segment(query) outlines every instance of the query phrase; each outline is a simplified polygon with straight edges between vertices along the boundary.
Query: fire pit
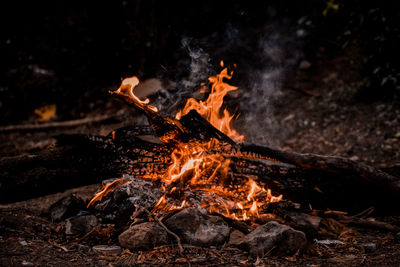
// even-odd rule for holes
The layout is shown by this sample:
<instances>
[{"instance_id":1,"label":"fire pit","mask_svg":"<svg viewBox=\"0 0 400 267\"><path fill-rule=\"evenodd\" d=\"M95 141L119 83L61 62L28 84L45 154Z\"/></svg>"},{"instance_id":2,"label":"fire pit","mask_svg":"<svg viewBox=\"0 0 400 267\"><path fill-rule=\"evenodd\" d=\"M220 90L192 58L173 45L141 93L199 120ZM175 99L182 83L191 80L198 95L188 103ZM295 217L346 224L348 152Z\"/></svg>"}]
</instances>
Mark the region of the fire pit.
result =
<instances>
[{"instance_id":1,"label":"fire pit","mask_svg":"<svg viewBox=\"0 0 400 267\"><path fill-rule=\"evenodd\" d=\"M183 243L205 247L218 246L228 243L244 250L257 257L268 255L293 255L306 251L307 243L320 236L321 229L326 228L324 217L337 217L349 224L356 224L394 231L399 229L388 224L368 221L361 218L345 216L347 213L314 209L338 200L337 191L346 188L352 192L356 184L368 193L377 191L374 185L381 181L383 192L398 192L397 178L372 167L341 158L292 153L259 146L243 144L244 137L231 127L234 116L222 107L225 94L238 89L225 82L232 77L233 71L223 67L222 72L209 78L209 86L203 85L200 91L208 97L204 100L188 99L184 107L173 117L163 116L155 106L151 105L149 99L141 100L135 95L134 88L140 83L136 76L123 80L120 88L112 93L142 111L148 118L150 126L136 126L115 130L108 137L98 139L90 138L91 142L101 142L124 159L124 176L103 182L103 186L88 203L87 207L105 222L112 223L120 234L118 240L123 247L135 250L146 250L176 242L180 254L184 252ZM335 184L332 180L339 173L344 177L339 187L329 188ZM351 195L341 199L337 206L352 199ZM143 139L144 135L157 137L150 141ZM329 198L318 205L317 201L324 199L324 195Z\"/></svg>"}]
</instances>

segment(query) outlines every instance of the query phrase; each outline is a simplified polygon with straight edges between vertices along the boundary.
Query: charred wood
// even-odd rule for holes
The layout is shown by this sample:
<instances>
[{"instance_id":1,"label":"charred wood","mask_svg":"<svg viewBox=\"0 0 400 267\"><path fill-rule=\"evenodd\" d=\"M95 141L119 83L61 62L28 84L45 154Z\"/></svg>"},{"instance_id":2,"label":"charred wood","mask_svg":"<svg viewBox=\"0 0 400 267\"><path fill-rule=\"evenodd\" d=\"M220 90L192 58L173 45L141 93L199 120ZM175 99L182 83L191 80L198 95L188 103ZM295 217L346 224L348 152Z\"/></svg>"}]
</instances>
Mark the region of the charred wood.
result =
<instances>
[{"instance_id":1,"label":"charred wood","mask_svg":"<svg viewBox=\"0 0 400 267\"><path fill-rule=\"evenodd\" d=\"M243 145L240 149L244 152L250 152L276 159L282 162L298 166L308 170L315 170L350 175L349 177L353 176L360 177L371 183L385 188L388 190L396 192L400 192L400 179L392 175L381 170L368 165L345 158L318 155L314 154L303 154L274 149L252 145Z\"/></svg>"}]
</instances>

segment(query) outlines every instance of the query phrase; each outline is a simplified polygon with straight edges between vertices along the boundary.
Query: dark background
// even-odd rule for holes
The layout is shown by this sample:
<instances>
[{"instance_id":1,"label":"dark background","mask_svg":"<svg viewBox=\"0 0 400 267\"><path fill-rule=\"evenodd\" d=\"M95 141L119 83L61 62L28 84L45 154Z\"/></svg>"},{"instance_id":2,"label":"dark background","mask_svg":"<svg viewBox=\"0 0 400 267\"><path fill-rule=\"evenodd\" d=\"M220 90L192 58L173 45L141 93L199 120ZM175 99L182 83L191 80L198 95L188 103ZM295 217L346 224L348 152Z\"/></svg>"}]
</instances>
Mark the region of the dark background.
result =
<instances>
[{"instance_id":1,"label":"dark background","mask_svg":"<svg viewBox=\"0 0 400 267\"><path fill-rule=\"evenodd\" d=\"M80 117L90 111L102 107L109 96L107 92L118 85L121 78L131 75L138 75L143 79L155 76L178 80L188 74L186 49L182 49L182 38L190 37L194 45L202 45L211 58L210 65L217 65L222 58L230 64L261 66L267 59L258 57L254 52L251 36L256 36L267 23L276 22L292 29L298 27L300 18L305 17L313 22L307 26L307 36L300 42L303 55L312 61L316 56L316 48L323 43L327 49L323 52L329 58L349 48L348 43L356 44L357 55L362 55L359 71L366 80L355 97L361 101L372 101L384 99L396 100L399 90L399 63L398 59L399 35L399 10L393 1L335 1L339 6L339 10L328 9L327 16L321 14L327 7L327 1L263 1L259 2L245 1L158 1L124 0L120 1L11 1L1 9L0 74L0 124L7 124L30 120L34 109L45 104L56 103L58 119L68 119ZM197 42L214 34L226 39L220 42L234 48L222 50L210 44ZM226 34L228 27L240 30L239 40L249 40L243 45L234 46ZM246 80L245 74L238 77Z\"/></svg>"}]
</instances>

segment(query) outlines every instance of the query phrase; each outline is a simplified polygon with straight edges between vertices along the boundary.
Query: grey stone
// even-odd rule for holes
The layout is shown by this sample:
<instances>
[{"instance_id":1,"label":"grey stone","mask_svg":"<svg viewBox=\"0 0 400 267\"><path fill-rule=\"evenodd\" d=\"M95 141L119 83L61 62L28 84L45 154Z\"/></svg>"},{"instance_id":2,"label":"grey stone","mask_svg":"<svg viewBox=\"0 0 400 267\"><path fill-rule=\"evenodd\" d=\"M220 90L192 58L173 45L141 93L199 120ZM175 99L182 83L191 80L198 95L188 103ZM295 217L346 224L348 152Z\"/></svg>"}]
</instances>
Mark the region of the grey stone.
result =
<instances>
[{"instance_id":1,"label":"grey stone","mask_svg":"<svg viewBox=\"0 0 400 267\"><path fill-rule=\"evenodd\" d=\"M272 255L276 255L280 256L287 255L292 255L298 251L304 249L307 243L305 234L303 232L295 230L289 226L280 224L274 221L273 221L258 227L253 231L244 237L242 242L238 245L242 248L249 251L251 255L263 257L265 254Z\"/></svg>"},{"instance_id":2,"label":"grey stone","mask_svg":"<svg viewBox=\"0 0 400 267\"><path fill-rule=\"evenodd\" d=\"M292 211L294 212L288 212L287 216L290 218L293 223L292 227L305 233L309 239L311 239L317 236L320 226L321 218L316 216L313 216L308 214Z\"/></svg>"},{"instance_id":3,"label":"grey stone","mask_svg":"<svg viewBox=\"0 0 400 267\"><path fill-rule=\"evenodd\" d=\"M131 227L119 235L118 239L121 246L125 248L133 249L138 250L148 250L153 248L156 246L168 244L168 236L166 231L160 226L154 222L146 222L144 223L138 224Z\"/></svg>"},{"instance_id":4,"label":"grey stone","mask_svg":"<svg viewBox=\"0 0 400 267\"><path fill-rule=\"evenodd\" d=\"M245 236L245 234L238 230L234 230L230 233L229 244L232 245L236 245L240 244Z\"/></svg>"},{"instance_id":5,"label":"grey stone","mask_svg":"<svg viewBox=\"0 0 400 267\"><path fill-rule=\"evenodd\" d=\"M84 234L88 232L98 225L98 219L93 215L85 215L83 216L75 216L67 219L66 222L66 229L65 231L67 235L79 235Z\"/></svg>"},{"instance_id":6,"label":"grey stone","mask_svg":"<svg viewBox=\"0 0 400 267\"><path fill-rule=\"evenodd\" d=\"M98 253L99 254L109 255L110 254L119 254L123 251L122 250L120 246L115 246L101 245L97 245L92 248L94 252Z\"/></svg>"},{"instance_id":7,"label":"grey stone","mask_svg":"<svg viewBox=\"0 0 400 267\"><path fill-rule=\"evenodd\" d=\"M204 246L216 245L224 243L229 238L230 229L228 225L221 217L215 216L210 216L203 214L196 208L188 208L179 212L166 220L165 223L168 228L182 238L184 242L195 245Z\"/></svg>"},{"instance_id":8,"label":"grey stone","mask_svg":"<svg viewBox=\"0 0 400 267\"><path fill-rule=\"evenodd\" d=\"M77 212L85 207L84 202L81 198L79 198L72 194L62 198L53 204L49 209L50 216L53 221L60 221L77 214Z\"/></svg>"}]
</instances>

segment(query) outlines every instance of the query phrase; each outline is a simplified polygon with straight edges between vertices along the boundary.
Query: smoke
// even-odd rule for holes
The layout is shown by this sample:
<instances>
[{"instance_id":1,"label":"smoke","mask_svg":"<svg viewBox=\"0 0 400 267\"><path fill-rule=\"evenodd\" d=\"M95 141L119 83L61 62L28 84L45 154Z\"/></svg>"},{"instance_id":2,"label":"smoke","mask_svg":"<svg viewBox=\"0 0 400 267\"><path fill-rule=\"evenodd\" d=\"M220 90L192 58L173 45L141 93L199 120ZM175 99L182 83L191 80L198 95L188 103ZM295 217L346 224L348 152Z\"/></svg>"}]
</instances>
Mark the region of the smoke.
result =
<instances>
[{"instance_id":1,"label":"smoke","mask_svg":"<svg viewBox=\"0 0 400 267\"><path fill-rule=\"evenodd\" d=\"M197 98L202 96L197 92L202 83L207 82L209 76L213 74L213 66L212 66L209 54L200 46L199 46L197 41L189 37L183 37L181 41L181 47L177 54L178 59L177 64L173 70L173 78L167 76L161 78L164 80L165 88L160 91L155 101L155 105L165 114L172 116L174 116L179 109L183 107L186 102L186 99L193 97Z\"/></svg>"},{"instance_id":2,"label":"smoke","mask_svg":"<svg viewBox=\"0 0 400 267\"><path fill-rule=\"evenodd\" d=\"M301 41L298 37L294 28L274 23L265 26L257 41L258 45L256 51L257 55L260 59L257 66L251 65L247 65L248 83L241 89L242 95L238 103L241 114L236 124L239 132L245 135L245 142L278 147L288 133L286 129L281 126L280 119L278 119L279 112L277 104L284 95L283 87L289 73L296 67L303 56L301 48Z\"/></svg>"},{"instance_id":3,"label":"smoke","mask_svg":"<svg viewBox=\"0 0 400 267\"><path fill-rule=\"evenodd\" d=\"M302 56L300 39L296 34L296 27L273 22L255 29L240 28L228 25L223 33L216 33L200 39L195 39L187 37L183 37L181 42L182 46L177 55L177 64L173 78L168 76L167 89L161 91L156 100L156 105L163 111L171 116L175 115L176 111L184 105L187 98L192 97L199 99L203 96L197 93L202 83L206 82L209 76L214 75L220 71L219 61L224 60L227 65L238 64L233 79L227 82L232 85L239 86L239 90L231 93L225 97L225 102L228 109L239 114L238 119L234 123L234 127L239 133L245 135L245 143L254 143L262 145L279 146L280 142L285 135L284 129L281 129L277 116L276 103L282 95L282 85L288 72L296 67Z\"/></svg>"}]
</instances>

